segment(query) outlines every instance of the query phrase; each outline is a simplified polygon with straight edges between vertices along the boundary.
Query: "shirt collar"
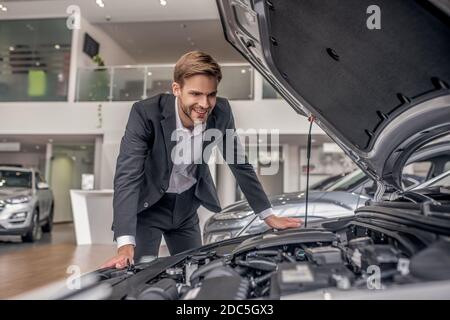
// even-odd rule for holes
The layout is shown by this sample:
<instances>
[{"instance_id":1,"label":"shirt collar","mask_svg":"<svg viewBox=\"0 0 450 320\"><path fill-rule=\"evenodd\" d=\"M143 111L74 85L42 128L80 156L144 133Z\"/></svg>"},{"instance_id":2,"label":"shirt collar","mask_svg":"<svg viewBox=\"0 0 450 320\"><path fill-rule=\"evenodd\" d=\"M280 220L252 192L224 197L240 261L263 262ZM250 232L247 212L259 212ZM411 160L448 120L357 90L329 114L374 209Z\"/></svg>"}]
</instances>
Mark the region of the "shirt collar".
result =
<instances>
[{"instance_id":1,"label":"shirt collar","mask_svg":"<svg viewBox=\"0 0 450 320\"><path fill-rule=\"evenodd\" d=\"M199 124L194 126L194 128L192 131L184 126L179 115L178 108L178 99L176 96L175 103L176 123L176 130L180 130L185 131L193 135L197 135L203 132L205 128L206 123Z\"/></svg>"}]
</instances>

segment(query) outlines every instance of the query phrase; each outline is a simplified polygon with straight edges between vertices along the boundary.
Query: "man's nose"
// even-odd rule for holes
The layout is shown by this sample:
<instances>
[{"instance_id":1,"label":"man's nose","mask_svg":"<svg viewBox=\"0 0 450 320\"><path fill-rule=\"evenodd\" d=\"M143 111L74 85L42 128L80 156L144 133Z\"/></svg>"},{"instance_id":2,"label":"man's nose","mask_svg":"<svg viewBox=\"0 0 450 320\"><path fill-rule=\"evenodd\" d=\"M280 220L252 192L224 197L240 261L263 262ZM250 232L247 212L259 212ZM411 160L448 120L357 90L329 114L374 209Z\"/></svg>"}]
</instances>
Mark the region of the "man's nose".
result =
<instances>
[{"instance_id":1,"label":"man's nose","mask_svg":"<svg viewBox=\"0 0 450 320\"><path fill-rule=\"evenodd\" d=\"M209 108L209 102L208 97L204 95L199 102L199 106L206 109L207 108Z\"/></svg>"}]
</instances>

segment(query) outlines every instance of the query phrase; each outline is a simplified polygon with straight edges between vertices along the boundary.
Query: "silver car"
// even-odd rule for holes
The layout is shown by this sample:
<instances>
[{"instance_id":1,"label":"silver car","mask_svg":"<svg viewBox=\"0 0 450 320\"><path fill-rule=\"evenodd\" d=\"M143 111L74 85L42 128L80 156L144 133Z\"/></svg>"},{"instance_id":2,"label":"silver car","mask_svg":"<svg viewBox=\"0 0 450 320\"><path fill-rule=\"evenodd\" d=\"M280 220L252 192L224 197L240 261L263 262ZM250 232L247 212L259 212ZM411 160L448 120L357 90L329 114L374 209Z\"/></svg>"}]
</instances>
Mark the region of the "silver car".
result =
<instances>
[{"instance_id":1,"label":"silver car","mask_svg":"<svg viewBox=\"0 0 450 320\"><path fill-rule=\"evenodd\" d=\"M352 215L356 209L365 205L366 201L373 198L376 190L376 183L361 170L358 169L328 183L318 184L319 188L315 187L309 192L308 217L310 221L321 219L334 218ZM204 229L204 243L207 244L243 235L263 233L268 230L268 226L260 219L255 216L247 201L243 200L226 207L219 213L215 214L206 221ZM402 174L402 186L404 190L408 190L438 175L447 170L446 164L450 164L450 142L433 143L420 149L408 159L407 164L426 162L430 163L430 168L425 177L406 174ZM304 218L306 202L304 192L300 191L268 197L273 206L274 213L279 216Z\"/></svg>"},{"instance_id":2,"label":"silver car","mask_svg":"<svg viewBox=\"0 0 450 320\"><path fill-rule=\"evenodd\" d=\"M51 232L53 221L53 217L54 201L53 194L48 185L36 170L16 167L0 167L0 235L20 235L23 242L33 242L40 239L42 232Z\"/></svg>"}]
</instances>

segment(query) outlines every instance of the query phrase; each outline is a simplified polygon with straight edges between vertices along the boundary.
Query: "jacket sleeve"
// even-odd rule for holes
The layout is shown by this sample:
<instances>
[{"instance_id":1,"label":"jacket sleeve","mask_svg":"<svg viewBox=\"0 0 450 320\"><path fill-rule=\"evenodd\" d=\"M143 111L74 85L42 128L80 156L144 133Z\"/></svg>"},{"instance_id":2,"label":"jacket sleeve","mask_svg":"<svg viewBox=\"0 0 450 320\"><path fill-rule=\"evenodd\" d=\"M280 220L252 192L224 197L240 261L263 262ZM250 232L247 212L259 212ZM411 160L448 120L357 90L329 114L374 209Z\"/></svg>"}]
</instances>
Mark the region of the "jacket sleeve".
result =
<instances>
[{"instance_id":1,"label":"jacket sleeve","mask_svg":"<svg viewBox=\"0 0 450 320\"><path fill-rule=\"evenodd\" d=\"M223 144L219 143L218 147L239 185L246 198L254 212L263 219L268 215L272 213L271 210L266 210L272 207L270 202L258 178L252 165L248 163L248 159L236 133L235 123L231 108L226 101L229 111L230 117L227 124L223 140ZM232 156L228 153L232 151Z\"/></svg>"},{"instance_id":2,"label":"jacket sleeve","mask_svg":"<svg viewBox=\"0 0 450 320\"><path fill-rule=\"evenodd\" d=\"M136 227L140 185L143 181L144 177L144 165L149 149L149 143L152 139L153 131L149 123L145 121L144 112L139 102L136 102L131 109L124 135L121 141L119 154L117 160L114 181L113 214L113 221L114 239L122 235L135 236L136 232Z\"/></svg>"}]
</instances>

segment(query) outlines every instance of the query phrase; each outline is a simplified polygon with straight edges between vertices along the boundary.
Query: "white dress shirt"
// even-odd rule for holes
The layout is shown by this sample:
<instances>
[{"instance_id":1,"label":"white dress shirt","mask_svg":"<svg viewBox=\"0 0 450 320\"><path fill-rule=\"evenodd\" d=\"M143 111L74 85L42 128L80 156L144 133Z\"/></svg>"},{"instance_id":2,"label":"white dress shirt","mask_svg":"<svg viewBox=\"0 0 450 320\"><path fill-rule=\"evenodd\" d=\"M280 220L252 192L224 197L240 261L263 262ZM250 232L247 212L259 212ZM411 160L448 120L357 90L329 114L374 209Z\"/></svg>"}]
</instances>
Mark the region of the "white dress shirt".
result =
<instances>
[{"instance_id":1,"label":"white dress shirt","mask_svg":"<svg viewBox=\"0 0 450 320\"><path fill-rule=\"evenodd\" d=\"M177 143L172 153L173 166L171 174L168 188L166 192L179 194L187 190L197 182L196 178L197 165L195 164L201 163L202 159L203 132L207 124L203 123L194 126L193 130L186 128L183 124L179 115L178 104L178 97L175 100L176 124L176 133ZM130 235L125 235L123 236L117 237L117 244L118 248L124 245L131 244L135 246L135 237ZM262 219L266 218L274 213L272 208L269 208L257 214Z\"/></svg>"}]
</instances>

